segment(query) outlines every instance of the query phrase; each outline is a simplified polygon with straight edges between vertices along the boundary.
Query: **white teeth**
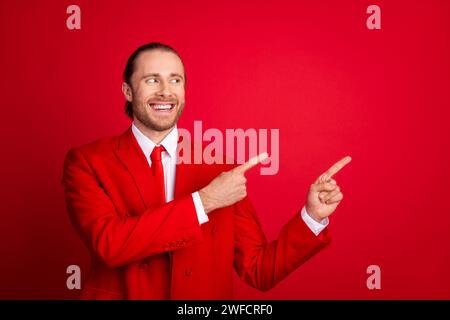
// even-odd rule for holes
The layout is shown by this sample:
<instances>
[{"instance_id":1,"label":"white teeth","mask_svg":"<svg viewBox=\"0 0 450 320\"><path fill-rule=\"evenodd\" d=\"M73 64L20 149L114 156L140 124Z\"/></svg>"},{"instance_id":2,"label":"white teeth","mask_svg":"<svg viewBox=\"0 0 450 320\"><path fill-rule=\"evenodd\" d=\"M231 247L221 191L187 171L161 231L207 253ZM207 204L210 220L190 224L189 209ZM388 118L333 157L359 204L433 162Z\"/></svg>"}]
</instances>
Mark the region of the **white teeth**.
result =
<instances>
[{"instance_id":1,"label":"white teeth","mask_svg":"<svg viewBox=\"0 0 450 320\"><path fill-rule=\"evenodd\" d=\"M156 109L157 110L168 110L172 108L172 105L170 104L161 105L159 104L151 104L152 108Z\"/></svg>"}]
</instances>

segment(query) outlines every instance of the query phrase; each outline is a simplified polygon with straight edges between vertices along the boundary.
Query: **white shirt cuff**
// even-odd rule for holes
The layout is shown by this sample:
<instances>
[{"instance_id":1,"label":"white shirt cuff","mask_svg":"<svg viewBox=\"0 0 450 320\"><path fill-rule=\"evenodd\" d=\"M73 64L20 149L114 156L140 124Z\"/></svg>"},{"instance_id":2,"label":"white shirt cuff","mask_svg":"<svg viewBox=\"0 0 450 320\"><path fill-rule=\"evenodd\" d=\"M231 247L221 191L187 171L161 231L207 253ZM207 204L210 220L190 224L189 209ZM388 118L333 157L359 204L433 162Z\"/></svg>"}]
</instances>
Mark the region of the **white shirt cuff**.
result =
<instances>
[{"instance_id":1,"label":"white shirt cuff","mask_svg":"<svg viewBox=\"0 0 450 320\"><path fill-rule=\"evenodd\" d=\"M328 217L324 218L321 222L318 222L312 218L311 217L307 212L305 207L303 207L301 211L301 216L306 225L307 225L316 236L328 226L329 222L329 221Z\"/></svg>"},{"instance_id":2,"label":"white shirt cuff","mask_svg":"<svg viewBox=\"0 0 450 320\"><path fill-rule=\"evenodd\" d=\"M194 203L198 219L200 225L209 221L207 214L205 212L200 196L198 192L194 192L193 194L192 192L192 196Z\"/></svg>"}]
</instances>

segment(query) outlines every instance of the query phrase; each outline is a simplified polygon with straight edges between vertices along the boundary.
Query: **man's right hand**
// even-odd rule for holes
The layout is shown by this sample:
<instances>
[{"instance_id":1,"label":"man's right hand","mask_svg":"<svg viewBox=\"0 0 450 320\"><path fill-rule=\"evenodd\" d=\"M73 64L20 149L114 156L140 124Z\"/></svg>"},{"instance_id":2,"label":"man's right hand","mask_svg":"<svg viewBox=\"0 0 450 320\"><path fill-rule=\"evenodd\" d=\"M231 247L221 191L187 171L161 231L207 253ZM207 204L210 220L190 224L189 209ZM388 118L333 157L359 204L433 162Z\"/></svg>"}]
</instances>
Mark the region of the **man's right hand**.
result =
<instances>
[{"instance_id":1,"label":"man's right hand","mask_svg":"<svg viewBox=\"0 0 450 320\"><path fill-rule=\"evenodd\" d=\"M200 197L206 214L214 210L231 205L241 200L247 196L245 172L265 160L268 156L266 152L252 158L247 162L229 171L220 174L206 186L199 191Z\"/></svg>"}]
</instances>

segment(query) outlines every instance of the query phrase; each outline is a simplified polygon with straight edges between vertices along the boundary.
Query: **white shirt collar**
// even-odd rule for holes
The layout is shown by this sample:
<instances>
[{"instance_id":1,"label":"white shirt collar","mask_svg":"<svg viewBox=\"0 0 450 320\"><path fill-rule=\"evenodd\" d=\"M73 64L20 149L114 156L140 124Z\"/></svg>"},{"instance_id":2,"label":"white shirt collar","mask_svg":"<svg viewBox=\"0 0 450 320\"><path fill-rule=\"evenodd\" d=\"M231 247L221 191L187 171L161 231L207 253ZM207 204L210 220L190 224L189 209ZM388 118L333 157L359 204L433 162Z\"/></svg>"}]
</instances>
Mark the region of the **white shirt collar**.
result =
<instances>
[{"instance_id":1,"label":"white shirt collar","mask_svg":"<svg viewBox=\"0 0 450 320\"><path fill-rule=\"evenodd\" d=\"M137 128L133 121L132 127L132 131L138 143L147 159L149 159L151 154L153 150L156 145L152 140L147 137ZM176 124L168 135L163 139L159 145L163 145L166 150L171 158L175 158L178 142L178 132Z\"/></svg>"}]
</instances>

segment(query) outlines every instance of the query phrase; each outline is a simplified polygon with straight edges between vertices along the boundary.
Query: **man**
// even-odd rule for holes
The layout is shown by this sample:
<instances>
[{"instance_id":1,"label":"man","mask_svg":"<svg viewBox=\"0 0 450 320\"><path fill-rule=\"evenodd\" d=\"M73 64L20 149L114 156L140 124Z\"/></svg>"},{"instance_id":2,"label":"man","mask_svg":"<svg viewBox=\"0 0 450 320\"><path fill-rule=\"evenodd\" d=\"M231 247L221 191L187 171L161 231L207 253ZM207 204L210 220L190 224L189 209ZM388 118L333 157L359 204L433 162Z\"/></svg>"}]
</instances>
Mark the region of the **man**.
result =
<instances>
[{"instance_id":1,"label":"man","mask_svg":"<svg viewBox=\"0 0 450 320\"><path fill-rule=\"evenodd\" d=\"M150 43L139 48L131 55L125 69L122 90L126 99L126 112L133 121L132 126L120 136L100 140L69 151L65 159L63 178L67 207L72 223L90 251L92 266L81 295L85 299L231 299L233 294L232 279L233 267L245 282L260 290L268 290L329 243L328 217L336 208L344 196L332 176L350 161L350 157L344 158L319 177L310 187L305 207L286 224L275 241L268 243L261 228L253 206L247 196L245 172L263 159L256 158L240 166L220 165L191 165L177 162L178 131L176 125L185 104L185 70L179 55L169 46L157 43Z\"/></svg>"}]
</instances>

